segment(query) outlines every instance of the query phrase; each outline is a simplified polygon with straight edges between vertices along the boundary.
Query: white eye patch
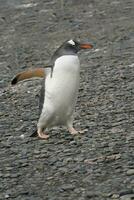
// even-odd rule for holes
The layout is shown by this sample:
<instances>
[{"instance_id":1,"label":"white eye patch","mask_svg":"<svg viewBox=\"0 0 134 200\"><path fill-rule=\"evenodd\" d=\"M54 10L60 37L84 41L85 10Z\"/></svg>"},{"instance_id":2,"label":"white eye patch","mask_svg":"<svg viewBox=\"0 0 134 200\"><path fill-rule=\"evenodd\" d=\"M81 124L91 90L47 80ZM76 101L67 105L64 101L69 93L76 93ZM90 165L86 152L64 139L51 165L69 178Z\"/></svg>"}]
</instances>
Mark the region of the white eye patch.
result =
<instances>
[{"instance_id":1,"label":"white eye patch","mask_svg":"<svg viewBox=\"0 0 134 200\"><path fill-rule=\"evenodd\" d=\"M75 43L72 39L67 42L73 45L75 45Z\"/></svg>"}]
</instances>

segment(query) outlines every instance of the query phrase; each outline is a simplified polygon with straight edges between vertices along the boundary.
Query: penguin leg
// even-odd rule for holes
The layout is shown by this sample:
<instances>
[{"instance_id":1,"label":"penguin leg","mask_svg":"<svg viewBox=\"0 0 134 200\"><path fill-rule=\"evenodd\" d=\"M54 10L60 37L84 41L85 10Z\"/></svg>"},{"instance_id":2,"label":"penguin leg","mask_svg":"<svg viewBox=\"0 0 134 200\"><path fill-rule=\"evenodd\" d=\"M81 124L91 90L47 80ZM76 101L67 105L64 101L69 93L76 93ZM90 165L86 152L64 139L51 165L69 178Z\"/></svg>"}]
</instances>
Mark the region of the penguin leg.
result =
<instances>
[{"instance_id":1,"label":"penguin leg","mask_svg":"<svg viewBox=\"0 0 134 200\"><path fill-rule=\"evenodd\" d=\"M72 117L68 120L67 125L67 127L69 131L72 135L74 135L78 134L78 132L73 126L73 117Z\"/></svg>"},{"instance_id":2,"label":"penguin leg","mask_svg":"<svg viewBox=\"0 0 134 200\"><path fill-rule=\"evenodd\" d=\"M45 134L44 130L40 128L38 128L37 133L38 133L38 137L42 139L48 139L49 137L49 135Z\"/></svg>"},{"instance_id":3,"label":"penguin leg","mask_svg":"<svg viewBox=\"0 0 134 200\"><path fill-rule=\"evenodd\" d=\"M45 132L46 128L48 128L50 120L51 122L51 117L52 115L50 111L46 109L45 111L41 113L37 126L37 129L38 137L42 139L48 139L49 137L50 136L46 134Z\"/></svg>"},{"instance_id":4,"label":"penguin leg","mask_svg":"<svg viewBox=\"0 0 134 200\"><path fill-rule=\"evenodd\" d=\"M73 125L72 127L68 127L69 132L73 135L79 134L78 133L78 131L77 130L73 128Z\"/></svg>"}]
</instances>

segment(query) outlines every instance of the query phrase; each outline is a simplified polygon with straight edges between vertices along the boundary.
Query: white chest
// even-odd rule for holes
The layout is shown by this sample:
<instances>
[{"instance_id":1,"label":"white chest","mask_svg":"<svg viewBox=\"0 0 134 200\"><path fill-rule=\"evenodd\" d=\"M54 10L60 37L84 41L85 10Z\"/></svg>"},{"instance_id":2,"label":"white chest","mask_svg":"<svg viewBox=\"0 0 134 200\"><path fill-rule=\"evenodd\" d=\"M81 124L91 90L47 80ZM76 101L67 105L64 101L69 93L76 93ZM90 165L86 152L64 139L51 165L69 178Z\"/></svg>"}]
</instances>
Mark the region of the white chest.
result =
<instances>
[{"instance_id":1,"label":"white chest","mask_svg":"<svg viewBox=\"0 0 134 200\"><path fill-rule=\"evenodd\" d=\"M65 97L67 97L67 99L73 97L78 89L79 83L79 76L80 66L78 56L72 56L68 55L70 56L63 56L56 60L52 76L52 78L49 73L47 77L46 76L45 89L45 96L46 96L57 99L57 100L62 97L66 101Z\"/></svg>"},{"instance_id":2,"label":"white chest","mask_svg":"<svg viewBox=\"0 0 134 200\"><path fill-rule=\"evenodd\" d=\"M60 121L66 121L68 117L72 115L77 97L77 93L78 93L80 74L79 76L80 70L80 66L78 56L74 56L66 55L68 56L63 56L56 60L52 76L51 78L51 74L48 74L46 78L45 85L45 93L43 109L43 113L49 113L49 114L54 116L55 120L57 119ZM54 123L58 123L60 122L56 122Z\"/></svg>"}]
</instances>

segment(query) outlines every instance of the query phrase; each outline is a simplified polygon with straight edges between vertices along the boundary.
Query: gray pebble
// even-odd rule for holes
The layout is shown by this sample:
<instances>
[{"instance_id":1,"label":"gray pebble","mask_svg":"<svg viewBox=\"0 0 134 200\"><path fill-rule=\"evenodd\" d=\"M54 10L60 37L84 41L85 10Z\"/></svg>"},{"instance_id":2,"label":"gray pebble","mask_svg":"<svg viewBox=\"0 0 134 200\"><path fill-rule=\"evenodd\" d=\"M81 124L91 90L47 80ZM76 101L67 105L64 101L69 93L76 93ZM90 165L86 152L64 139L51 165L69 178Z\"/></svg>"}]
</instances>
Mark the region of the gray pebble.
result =
<instances>
[{"instance_id":1,"label":"gray pebble","mask_svg":"<svg viewBox=\"0 0 134 200\"><path fill-rule=\"evenodd\" d=\"M134 194L129 194L127 195L122 196L121 195L120 200L133 200L134 198Z\"/></svg>"},{"instance_id":2,"label":"gray pebble","mask_svg":"<svg viewBox=\"0 0 134 200\"><path fill-rule=\"evenodd\" d=\"M125 173L129 176L134 175L134 169L130 169Z\"/></svg>"},{"instance_id":3,"label":"gray pebble","mask_svg":"<svg viewBox=\"0 0 134 200\"><path fill-rule=\"evenodd\" d=\"M75 188L74 185L70 184L65 184L60 187L64 190L73 190Z\"/></svg>"}]
</instances>

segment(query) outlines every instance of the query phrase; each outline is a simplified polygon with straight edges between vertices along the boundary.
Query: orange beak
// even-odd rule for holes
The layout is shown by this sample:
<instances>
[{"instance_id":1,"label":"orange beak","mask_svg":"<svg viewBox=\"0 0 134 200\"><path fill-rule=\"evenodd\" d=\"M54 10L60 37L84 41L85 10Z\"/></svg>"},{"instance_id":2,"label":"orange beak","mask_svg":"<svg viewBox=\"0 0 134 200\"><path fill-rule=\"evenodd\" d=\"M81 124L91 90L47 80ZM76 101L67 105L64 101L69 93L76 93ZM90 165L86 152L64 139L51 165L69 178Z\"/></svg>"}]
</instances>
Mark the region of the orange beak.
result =
<instances>
[{"instance_id":1,"label":"orange beak","mask_svg":"<svg viewBox=\"0 0 134 200\"><path fill-rule=\"evenodd\" d=\"M93 48L93 45L89 44L80 44L80 48L83 49L89 49Z\"/></svg>"}]
</instances>

